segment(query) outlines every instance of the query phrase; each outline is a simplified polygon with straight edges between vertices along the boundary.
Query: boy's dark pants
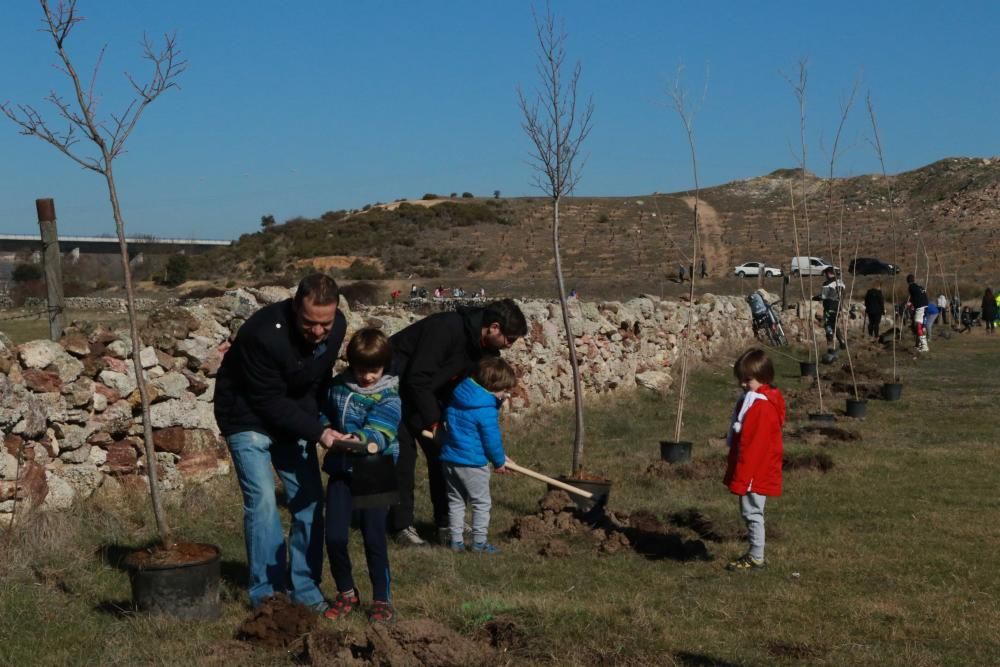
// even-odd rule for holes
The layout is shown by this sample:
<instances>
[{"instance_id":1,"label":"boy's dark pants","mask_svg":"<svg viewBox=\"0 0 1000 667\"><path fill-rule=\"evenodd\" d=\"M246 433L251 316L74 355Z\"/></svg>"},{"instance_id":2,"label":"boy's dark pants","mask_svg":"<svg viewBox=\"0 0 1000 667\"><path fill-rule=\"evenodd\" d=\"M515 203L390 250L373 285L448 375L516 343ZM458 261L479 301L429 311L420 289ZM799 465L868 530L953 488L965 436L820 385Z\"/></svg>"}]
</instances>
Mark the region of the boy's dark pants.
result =
<instances>
[{"instance_id":1,"label":"boy's dark pants","mask_svg":"<svg viewBox=\"0 0 1000 667\"><path fill-rule=\"evenodd\" d=\"M327 487L326 506L326 544L332 574L339 592L345 592L354 588L354 582L348 544L351 525L353 502L347 476L331 477ZM390 578L386 531L387 507L357 509L359 517L369 575L373 590L373 600L391 602L390 591Z\"/></svg>"},{"instance_id":2,"label":"boy's dark pants","mask_svg":"<svg viewBox=\"0 0 1000 667\"><path fill-rule=\"evenodd\" d=\"M400 501L389 508L388 529L395 533L413 525L414 521L414 481L418 443L427 460L428 475L434 522L438 528L448 527L448 516L447 495L440 458L441 445L433 440L420 436L415 438L406 424L401 422L397 434L400 450L396 465Z\"/></svg>"},{"instance_id":3,"label":"boy's dark pants","mask_svg":"<svg viewBox=\"0 0 1000 667\"><path fill-rule=\"evenodd\" d=\"M868 315L868 334L873 337L879 337L880 323L882 317L881 313L876 315Z\"/></svg>"}]
</instances>

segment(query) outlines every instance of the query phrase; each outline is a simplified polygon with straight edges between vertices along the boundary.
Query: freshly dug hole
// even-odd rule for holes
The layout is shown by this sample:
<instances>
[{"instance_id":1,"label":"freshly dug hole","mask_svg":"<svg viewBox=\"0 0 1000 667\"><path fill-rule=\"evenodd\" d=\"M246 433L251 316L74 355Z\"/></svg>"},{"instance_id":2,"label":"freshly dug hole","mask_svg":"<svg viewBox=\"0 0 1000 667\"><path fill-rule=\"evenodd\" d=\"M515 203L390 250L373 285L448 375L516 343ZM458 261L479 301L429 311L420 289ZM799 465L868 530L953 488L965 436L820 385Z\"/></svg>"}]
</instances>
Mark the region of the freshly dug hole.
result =
<instances>
[{"instance_id":1,"label":"freshly dug hole","mask_svg":"<svg viewBox=\"0 0 1000 667\"><path fill-rule=\"evenodd\" d=\"M237 628L235 637L241 640L273 647L282 647L287 646L312 630L318 618L318 614L303 605L293 602L285 594L276 594L252 611Z\"/></svg>"},{"instance_id":2,"label":"freshly dug hole","mask_svg":"<svg viewBox=\"0 0 1000 667\"><path fill-rule=\"evenodd\" d=\"M827 473L834 467L834 463L831 457L824 452L817 452L815 453L802 453L791 455L786 455L783 460L782 468L784 471L803 470L817 470L823 473Z\"/></svg>"}]
</instances>

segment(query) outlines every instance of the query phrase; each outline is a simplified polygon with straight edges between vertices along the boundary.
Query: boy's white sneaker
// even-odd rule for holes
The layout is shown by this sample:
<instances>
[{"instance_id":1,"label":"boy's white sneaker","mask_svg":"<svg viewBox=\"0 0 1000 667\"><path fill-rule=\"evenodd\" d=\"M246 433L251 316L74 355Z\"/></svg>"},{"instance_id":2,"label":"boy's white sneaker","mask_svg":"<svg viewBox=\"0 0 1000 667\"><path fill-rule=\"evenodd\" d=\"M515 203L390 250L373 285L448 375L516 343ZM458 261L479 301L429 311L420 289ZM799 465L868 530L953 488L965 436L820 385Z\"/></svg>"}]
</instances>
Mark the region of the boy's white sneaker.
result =
<instances>
[{"instance_id":1,"label":"boy's white sneaker","mask_svg":"<svg viewBox=\"0 0 1000 667\"><path fill-rule=\"evenodd\" d=\"M407 547L423 547L427 546L427 542L421 538L413 526L409 526L396 533L394 537L395 542L400 546Z\"/></svg>"}]
</instances>

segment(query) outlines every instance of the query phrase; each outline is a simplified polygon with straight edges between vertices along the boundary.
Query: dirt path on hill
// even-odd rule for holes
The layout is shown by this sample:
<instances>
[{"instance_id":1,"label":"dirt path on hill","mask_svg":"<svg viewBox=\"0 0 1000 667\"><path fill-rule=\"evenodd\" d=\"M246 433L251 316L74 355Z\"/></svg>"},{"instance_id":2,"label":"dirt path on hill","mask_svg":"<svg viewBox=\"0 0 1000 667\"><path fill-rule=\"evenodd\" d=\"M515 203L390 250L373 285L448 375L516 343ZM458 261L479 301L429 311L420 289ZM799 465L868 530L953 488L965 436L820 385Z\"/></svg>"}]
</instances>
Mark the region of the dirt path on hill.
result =
<instances>
[{"instance_id":1,"label":"dirt path on hill","mask_svg":"<svg viewBox=\"0 0 1000 667\"><path fill-rule=\"evenodd\" d=\"M729 254L722 242L723 231L719 215L714 208L701 198L698 203L699 220L701 235L701 252L705 259L707 269L710 275L715 277L726 276L731 269ZM695 203L695 197L683 197L682 199L687 206L693 210ZM696 266L696 271L701 267Z\"/></svg>"}]
</instances>

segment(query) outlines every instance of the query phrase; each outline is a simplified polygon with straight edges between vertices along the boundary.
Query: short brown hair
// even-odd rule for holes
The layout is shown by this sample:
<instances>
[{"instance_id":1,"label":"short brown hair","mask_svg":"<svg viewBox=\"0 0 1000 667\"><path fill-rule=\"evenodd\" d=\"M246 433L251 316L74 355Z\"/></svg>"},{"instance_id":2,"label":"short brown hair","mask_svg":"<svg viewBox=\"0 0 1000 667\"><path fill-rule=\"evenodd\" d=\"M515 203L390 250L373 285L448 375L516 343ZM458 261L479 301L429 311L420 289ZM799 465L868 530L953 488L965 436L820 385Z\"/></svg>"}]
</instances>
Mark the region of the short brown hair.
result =
<instances>
[{"instance_id":1,"label":"short brown hair","mask_svg":"<svg viewBox=\"0 0 1000 667\"><path fill-rule=\"evenodd\" d=\"M322 273L312 273L303 278L299 284L294 299L295 306L299 307L307 297L316 306L322 306L338 303L340 294L339 288L334 278Z\"/></svg>"},{"instance_id":2,"label":"short brown hair","mask_svg":"<svg viewBox=\"0 0 1000 667\"><path fill-rule=\"evenodd\" d=\"M759 348L753 348L743 353L736 361L733 368L735 377L742 383L752 379L764 384L771 384L774 379L774 366L765 351Z\"/></svg>"},{"instance_id":3,"label":"short brown hair","mask_svg":"<svg viewBox=\"0 0 1000 667\"><path fill-rule=\"evenodd\" d=\"M480 385L490 392L503 391L513 389L517 383L516 373L509 363L498 357L486 357L480 361L475 378Z\"/></svg>"},{"instance_id":4,"label":"short brown hair","mask_svg":"<svg viewBox=\"0 0 1000 667\"><path fill-rule=\"evenodd\" d=\"M362 369L386 368L391 364L393 353L391 341L381 330L373 328L366 328L358 331L353 335L347 345L346 356L351 368Z\"/></svg>"}]
</instances>

